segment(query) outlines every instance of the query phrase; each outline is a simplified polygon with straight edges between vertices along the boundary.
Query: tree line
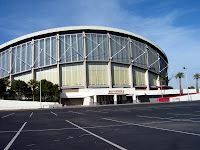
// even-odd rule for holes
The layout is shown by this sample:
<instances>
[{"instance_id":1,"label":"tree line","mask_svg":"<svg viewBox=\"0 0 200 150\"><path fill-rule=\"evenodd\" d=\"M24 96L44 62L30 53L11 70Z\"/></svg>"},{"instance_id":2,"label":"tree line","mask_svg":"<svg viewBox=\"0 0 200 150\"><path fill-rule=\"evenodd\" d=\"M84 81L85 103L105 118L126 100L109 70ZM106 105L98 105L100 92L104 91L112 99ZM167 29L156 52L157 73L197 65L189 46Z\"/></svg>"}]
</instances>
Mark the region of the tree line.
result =
<instances>
[{"instance_id":1,"label":"tree line","mask_svg":"<svg viewBox=\"0 0 200 150\"><path fill-rule=\"evenodd\" d=\"M41 101L46 102L58 102L60 98L60 91L58 85L44 79L39 82L33 79L31 80L27 83L21 80L13 80L10 85L10 83L8 79L6 78L2 78L4 79L0 79L0 97L6 99L26 100L39 101L40 101L40 88L41 90ZM40 87L41 84L41 89Z\"/></svg>"},{"instance_id":2,"label":"tree line","mask_svg":"<svg viewBox=\"0 0 200 150\"><path fill-rule=\"evenodd\" d=\"M175 77L175 78L179 79L179 83L180 95L184 94L182 92L182 84L181 79L185 77L184 73L182 72L178 72ZM199 93L198 81L200 78L200 73L195 73L197 74L193 74L195 75L193 76L196 81L196 93ZM189 86L188 88L190 88Z\"/></svg>"}]
</instances>

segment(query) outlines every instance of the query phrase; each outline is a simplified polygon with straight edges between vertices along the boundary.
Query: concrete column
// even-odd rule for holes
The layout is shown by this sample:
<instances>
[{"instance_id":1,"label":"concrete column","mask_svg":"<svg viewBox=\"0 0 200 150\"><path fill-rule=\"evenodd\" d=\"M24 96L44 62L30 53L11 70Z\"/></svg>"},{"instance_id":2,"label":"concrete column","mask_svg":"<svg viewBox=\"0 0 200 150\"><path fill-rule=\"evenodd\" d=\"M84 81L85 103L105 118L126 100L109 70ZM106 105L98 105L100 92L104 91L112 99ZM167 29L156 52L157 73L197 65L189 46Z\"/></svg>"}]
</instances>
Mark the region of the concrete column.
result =
<instances>
[{"instance_id":1,"label":"concrete column","mask_svg":"<svg viewBox=\"0 0 200 150\"><path fill-rule=\"evenodd\" d=\"M31 57L32 61L31 70L32 75L32 79L36 79L35 74L34 66L35 60L35 55L34 57L35 52L34 47L34 39L32 39L31 43L31 47L32 59Z\"/></svg>"},{"instance_id":2,"label":"concrete column","mask_svg":"<svg viewBox=\"0 0 200 150\"><path fill-rule=\"evenodd\" d=\"M84 70L83 74L84 78L84 87L86 90L87 86L87 62L86 64L87 59L86 46L86 37L85 32L81 33L83 34L83 49L84 63L83 61Z\"/></svg>"},{"instance_id":3,"label":"concrete column","mask_svg":"<svg viewBox=\"0 0 200 150\"><path fill-rule=\"evenodd\" d=\"M149 70L148 72L149 68L148 55L148 47L146 44L146 59L147 67L147 71L145 73L145 79L147 87L146 91L147 90L150 90L149 85Z\"/></svg>"},{"instance_id":4,"label":"concrete column","mask_svg":"<svg viewBox=\"0 0 200 150\"><path fill-rule=\"evenodd\" d=\"M128 47L130 59L131 63L130 61L129 72L129 80L131 88L133 88L133 70L132 59L133 57L131 47L132 40L129 38L129 47Z\"/></svg>"},{"instance_id":5,"label":"concrete column","mask_svg":"<svg viewBox=\"0 0 200 150\"><path fill-rule=\"evenodd\" d=\"M112 58L111 55L112 57L111 50L111 38L109 33L107 33L108 39L108 55L109 59L108 66L108 80L109 88L112 88L113 83L112 82L112 63L111 62Z\"/></svg>"},{"instance_id":6,"label":"concrete column","mask_svg":"<svg viewBox=\"0 0 200 150\"><path fill-rule=\"evenodd\" d=\"M136 94L133 94L132 97L134 105L135 104L137 103Z\"/></svg>"},{"instance_id":7,"label":"concrete column","mask_svg":"<svg viewBox=\"0 0 200 150\"><path fill-rule=\"evenodd\" d=\"M114 94L114 105L117 105L117 94Z\"/></svg>"},{"instance_id":8,"label":"concrete column","mask_svg":"<svg viewBox=\"0 0 200 150\"><path fill-rule=\"evenodd\" d=\"M9 51L10 53L10 57L9 55L10 59L10 68L9 75L10 85L11 87L12 80L13 82L12 71L12 58L13 60L12 53L12 46Z\"/></svg>"},{"instance_id":9,"label":"concrete column","mask_svg":"<svg viewBox=\"0 0 200 150\"><path fill-rule=\"evenodd\" d=\"M131 68L133 68L132 64L130 64L129 69L129 79L130 87L133 88L133 69Z\"/></svg>"},{"instance_id":10,"label":"concrete column","mask_svg":"<svg viewBox=\"0 0 200 150\"><path fill-rule=\"evenodd\" d=\"M60 48L59 43L59 34L57 34L56 39L56 45L57 59L56 57L57 61L57 71L58 85L60 89L61 87L61 80L60 75L61 77L60 70L60 61L59 63L60 57L60 50L59 46Z\"/></svg>"},{"instance_id":11,"label":"concrete column","mask_svg":"<svg viewBox=\"0 0 200 150\"><path fill-rule=\"evenodd\" d=\"M160 73L160 63L159 59L160 61L160 57L159 53L157 53L158 59L158 66L159 70L157 80L157 86L160 86L160 75L159 77Z\"/></svg>"},{"instance_id":12,"label":"concrete column","mask_svg":"<svg viewBox=\"0 0 200 150\"><path fill-rule=\"evenodd\" d=\"M149 72L148 69L145 73L145 79L147 87L146 91L147 90L150 90L149 83Z\"/></svg>"},{"instance_id":13,"label":"concrete column","mask_svg":"<svg viewBox=\"0 0 200 150\"><path fill-rule=\"evenodd\" d=\"M98 104L97 101L97 95L94 95L94 105L96 106Z\"/></svg>"},{"instance_id":14,"label":"concrete column","mask_svg":"<svg viewBox=\"0 0 200 150\"><path fill-rule=\"evenodd\" d=\"M157 79L157 86L160 86L160 76L158 74Z\"/></svg>"},{"instance_id":15,"label":"concrete column","mask_svg":"<svg viewBox=\"0 0 200 150\"><path fill-rule=\"evenodd\" d=\"M56 37L56 45L57 59L56 57L57 61L57 71L58 85L60 90L62 85L61 83L61 79L60 66L60 60L59 62L60 58L60 53L59 38L59 34L57 34ZM59 98L59 102L61 105L61 98Z\"/></svg>"}]
</instances>

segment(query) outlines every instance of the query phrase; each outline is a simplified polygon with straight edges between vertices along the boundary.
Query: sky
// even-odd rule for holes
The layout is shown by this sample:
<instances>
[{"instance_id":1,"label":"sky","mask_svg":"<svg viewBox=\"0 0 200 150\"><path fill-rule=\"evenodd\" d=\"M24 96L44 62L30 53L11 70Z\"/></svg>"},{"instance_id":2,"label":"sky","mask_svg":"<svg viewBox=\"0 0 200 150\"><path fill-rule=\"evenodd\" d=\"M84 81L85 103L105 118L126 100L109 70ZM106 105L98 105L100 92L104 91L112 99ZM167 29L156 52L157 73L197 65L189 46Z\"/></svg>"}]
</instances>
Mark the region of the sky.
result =
<instances>
[{"instance_id":1,"label":"sky","mask_svg":"<svg viewBox=\"0 0 200 150\"><path fill-rule=\"evenodd\" d=\"M178 88L178 81L174 76L179 72L185 72L185 77L182 81L183 87L187 89L187 79L189 86L195 86L195 81L192 76L196 73L200 73L200 0L117 0L0 0L0 45L15 38L31 33L47 29L68 26L82 26L86 25L111 27L126 30L140 35L150 40L158 45L167 55L169 62L169 67L168 76L170 80L169 84L175 88ZM188 68L185 70L182 68L184 67Z\"/></svg>"}]
</instances>

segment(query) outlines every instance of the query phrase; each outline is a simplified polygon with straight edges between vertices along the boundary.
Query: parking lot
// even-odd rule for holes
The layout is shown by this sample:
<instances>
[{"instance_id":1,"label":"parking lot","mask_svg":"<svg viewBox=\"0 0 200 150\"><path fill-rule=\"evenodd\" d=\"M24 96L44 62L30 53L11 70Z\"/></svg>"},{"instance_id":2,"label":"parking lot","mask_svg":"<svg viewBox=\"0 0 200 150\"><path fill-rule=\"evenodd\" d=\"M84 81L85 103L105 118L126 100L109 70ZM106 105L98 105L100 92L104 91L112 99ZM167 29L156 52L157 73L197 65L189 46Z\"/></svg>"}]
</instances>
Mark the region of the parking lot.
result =
<instances>
[{"instance_id":1,"label":"parking lot","mask_svg":"<svg viewBox=\"0 0 200 150\"><path fill-rule=\"evenodd\" d=\"M89 149L93 150L104 149L120 149L143 150L151 149L152 150L187 150L189 149L200 150L200 102L195 102L172 103L154 104L137 104L110 106L100 106L56 109L38 110L14 111L0 111L0 149L27 150L38 150L42 149L48 150L85 149Z\"/></svg>"}]
</instances>

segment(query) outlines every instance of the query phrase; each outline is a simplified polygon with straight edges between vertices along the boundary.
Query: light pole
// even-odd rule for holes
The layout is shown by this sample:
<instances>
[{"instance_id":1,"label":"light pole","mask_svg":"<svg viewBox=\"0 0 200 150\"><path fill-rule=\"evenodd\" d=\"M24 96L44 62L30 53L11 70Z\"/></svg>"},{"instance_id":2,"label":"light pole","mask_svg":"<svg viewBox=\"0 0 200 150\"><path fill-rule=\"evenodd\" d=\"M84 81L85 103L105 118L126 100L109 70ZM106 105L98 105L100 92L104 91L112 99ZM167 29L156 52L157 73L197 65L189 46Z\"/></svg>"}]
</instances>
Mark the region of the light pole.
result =
<instances>
[{"instance_id":1,"label":"light pole","mask_svg":"<svg viewBox=\"0 0 200 150\"><path fill-rule=\"evenodd\" d=\"M41 94L41 89L42 91L41 85L41 81L43 80L40 80L40 107L42 108L41 96L42 98ZM40 70L40 78L41 76L41 68Z\"/></svg>"},{"instance_id":2,"label":"light pole","mask_svg":"<svg viewBox=\"0 0 200 150\"><path fill-rule=\"evenodd\" d=\"M182 68L185 70L186 78L187 88L188 96L188 100L192 100L190 98L188 87L189 87L187 77L187 68L185 67Z\"/></svg>"}]
</instances>

